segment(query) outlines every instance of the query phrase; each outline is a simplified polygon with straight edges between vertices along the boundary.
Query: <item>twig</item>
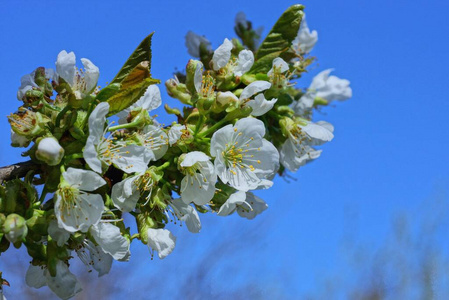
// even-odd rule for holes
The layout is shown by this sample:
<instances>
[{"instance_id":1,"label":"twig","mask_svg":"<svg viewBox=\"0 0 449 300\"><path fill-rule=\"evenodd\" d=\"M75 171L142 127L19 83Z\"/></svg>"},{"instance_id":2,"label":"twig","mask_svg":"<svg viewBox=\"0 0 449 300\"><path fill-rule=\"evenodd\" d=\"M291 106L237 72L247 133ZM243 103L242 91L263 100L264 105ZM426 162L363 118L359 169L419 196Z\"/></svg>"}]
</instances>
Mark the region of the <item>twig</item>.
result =
<instances>
[{"instance_id":1,"label":"twig","mask_svg":"<svg viewBox=\"0 0 449 300\"><path fill-rule=\"evenodd\" d=\"M25 177L26 174L31 170L39 171L39 165L35 163L30 160L31 161L22 162L14 164L8 166L0 167L0 184L4 182L3 181L12 179L17 178Z\"/></svg>"}]
</instances>

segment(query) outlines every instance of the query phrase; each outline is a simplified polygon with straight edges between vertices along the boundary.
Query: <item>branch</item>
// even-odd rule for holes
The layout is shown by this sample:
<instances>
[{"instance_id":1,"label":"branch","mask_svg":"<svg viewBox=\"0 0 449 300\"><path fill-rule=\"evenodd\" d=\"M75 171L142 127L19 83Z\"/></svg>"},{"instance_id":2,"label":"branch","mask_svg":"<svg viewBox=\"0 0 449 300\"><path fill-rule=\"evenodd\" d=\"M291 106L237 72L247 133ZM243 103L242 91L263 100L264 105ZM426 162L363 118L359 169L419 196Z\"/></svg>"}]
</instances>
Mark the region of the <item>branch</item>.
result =
<instances>
[{"instance_id":1,"label":"branch","mask_svg":"<svg viewBox=\"0 0 449 300\"><path fill-rule=\"evenodd\" d=\"M23 162L3 167L0 167L0 185L4 181L5 181L17 178L23 177L29 172L27 171L33 170L37 171L40 169L39 165L35 163L30 160L30 161Z\"/></svg>"}]
</instances>

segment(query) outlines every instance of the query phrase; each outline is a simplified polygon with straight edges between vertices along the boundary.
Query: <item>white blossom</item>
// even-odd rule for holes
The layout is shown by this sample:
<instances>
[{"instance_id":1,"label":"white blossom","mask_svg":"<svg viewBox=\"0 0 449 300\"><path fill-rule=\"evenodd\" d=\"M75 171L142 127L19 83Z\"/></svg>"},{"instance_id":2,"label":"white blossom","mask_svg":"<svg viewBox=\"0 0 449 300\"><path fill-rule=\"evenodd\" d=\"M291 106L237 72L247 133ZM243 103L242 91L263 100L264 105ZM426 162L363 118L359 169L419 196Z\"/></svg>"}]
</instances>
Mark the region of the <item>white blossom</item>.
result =
<instances>
[{"instance_id":1,"label":"white blossom","mask_svg":"<svg viewBox=\"0 0 449 300\"><path fill-rule=\"evenodd\" d=\"M178 124L174 124L174 125L170 127L168 134L169 145L171 146L175 144L181 137L186 129L186 126L184 125Z\"/></svg>"},{"instance_id":2,"label":"white blossom","mask_svg":"<svg viewBox=\"0 0 449 300\"><path fill-rule=\"evenodd\" d=\"M230 61L231 57L231 52L233 48L232 42L226 38L223 43L215 50L212 58L213 68L216 72L217 71L227 66ZM252 51L248 50L243 50L239 52L237 60L233 62L231 68L232 72L235 76L240 77L251 69L254 63L254 55Z\"/></svg>"},{"instance_id":3,"label":"white blossom","mask_svg":"<svg viewBox=\"0 0 449 300\"><path fill-rule=\"evenodd\" d=\"M83 152L84 158L91 169L98 173L102 173L105 166L113 164L126 173L130 173L137 172L141 170L145 170L149 162L153 158L151 154L145 147L132 144L128 145L118 142L114 142L110 134L107 139L104 136L105 132L104 127L106 120L106 116L109 110L109 104L106 102L102 102L94 109L89 117L89 135Z\"/></svg>"},{"instance_id":4,"label":"white blossom","mask_svg":"<svg viewBox=\"0 0 449 300\"><path fill-rule=\"evenodd\" d=\"M111 255L104 252L100 246L96 245L91 241L86 239L79 248L75 249L75 251L80 259L88 268L93 267L98 273L98 277L108 274L112 266L113 259Z\"/></svg>"},{"instance_id":5,"label":"white blossom","mask_svg":"<svg viewBox=\"0 0 449 300\"><path fill-rule=\"evenodd\" d=\"M295 111L295 115L307 117L309 115L313 107L315 96L316 98L316 92L314 91L307 91L306 93L301 96L301 98L296 101L294 101L292 105L292 109Z\"/></svg>"},{"instance_id":6,"label":"white blossom","mask_svg":"<svg viewBox=\"0 0 449 300\"><path fill-rule=\"evenodd\" d=\"M105 180L97 174L91 171L73 168L68 168L62 175L64 181L61 182L55 195L55 214L57 218L59 227L63 228L69 232L74 232L78 231L86 232L91 225L97 224L101 217L104 209L104 204L101 195L89 193L106 184Z\"/></svg>"},{"instance_id":7,"label":"white blossom","mask_svg":"<svg viewBox=\"0 0 449 300\"><path fill-rule=\"evenodd\" d=\"M56 71L60 78L69 84L77 99L81 99L90 94L95 90L98 81L99 75L99 70L89 59L83 58L81 60L84 67L84 71L76 68L76 58L73 52L68 53L64 50L58 54L56 65Z\"/></svg>"},{"instance_id":8,"label":"white blossom","mask_svg":"<svg viewBox=\"0 0 449 300\"><path fill-rule=\"evenodd\" d=\"M318 34L316 30L314 30L311 32L307 25L305 14L304 14L296 37L292 44L295 50L296 50L301 54L307 53L311 52L311 51L315 45L318 39Z\"/></svg>"},{"instance_id":9,"label":"white blossom","mask_svg":"<svg viewBox=\"0 0 449 300\"><path fill-rule=\"evenodd\" d=\"M268 205L261 199L250 192L237 191L231 195L227 201L221 206L219 212L218 210L218 215L222 216L226 216L231 214L236 211L242 217L249 219L254 219L257 215L261 213L268 208Z\"/></svg>"},{"instance_id":10,"label":"white blossom","mask_svg":"<svg viewBox=\"0 0 449 300\"><path fill-rule=\"evenodd\" d=\"M104 252L112 256L116 260L123 260L124 258L129 256L129 250L130 244L128 240L121 234L120 229L116 226L110 223L106 222L99 222L91 227L89 231L95 240L95 241Z\"/></svg>"},{"instance_id":11,"label":"white blossom","mask_svg":"<svg viewBox=\"0 0 449 300\"><path fill-rule=\"evenodd\" d=\"M129 107L116 114L119 118L118 123L123 124L127 123L127 118L129 114L132 110L137 108L141 108L149 112L159 107L162 102L160 90L158 86L154 85L150 85L145 92L143 96Z\"/></svg>"},{"instance_id":12,"label":"white blossom","mask_svg":"<svg viewBox=\"0 0 449 300\"><path fill-rule=\"evenodd\" d=\"M328 76L334 69L328 69L321 72L313 78L312 82L308 90L316 92L315 96L326 99L328 101L339 100L341 101L346 100L352 97L352 90L349 85L350 85L350 81L345 79L341 79L335 76Z\"/></svg>"},{"instance_id":13,"label":"white blossom","mask_svg":"<svg viewBox=\"0 0 449 300\"><path fill-rule=\"evenodd\" d=\"M185 223L189 231L193 233L198 233L201 229L201 224L200 219L197 212L191 205L187 204L180 198L176 199L173 199L170 204L173 209L173 211L176 216L180 221Z\"/></svg>"},{"instance_id":14,"label":"white blossom","mask_svg":"<svg viewBox=\"0 0 449 300\"><path fill-rule=\"evenodd\" d=\"M234 125L228 125L216 131L212 136L210 153L215 159L214 164L218 175L224 184L228 184L238 190L245 191L255 189L267 183L263 180L267 180L273 176L279 167L279 154L275 147L269 142L262 137L265 135L265 127L262 121L249 117L238 120Z\"/></svg>"},{"instance_id":15,"label":"white blossom","mask_svg":"<svg viewBox=\"0 0 449 300\"><path fill-rule=\"evenodd\" d=\"M306 125L299 123L295 123L288 128L288 138L281 147L280 158L281 163L290 171L295 172L308 161L319 157L322 151L320 150L316 150L311 146L319 145L332 140L334 136L333 133L334 128L331 124L323 121L315 123L306 120Z\"/></svg>"},{"instance_id":16,"label":"white blossom","mask_svg":"<svg viewBox=\"0 0 449 300\"><path fill-rule=\"evenodd\" d=\"M148 246L151 251L157 251L160 259L162 259L169 255L173 251L176 242L176 238L169 230L165 229L157 229L149 228L147 231Z\"/></svg>"},{"instance_id":17,"label":"white blossom","mask_svg":"<svg viewBox=\"0 0 449 300\"><path fill-rule=\"evenodd\" d=\"M214 165L210 162L210 158L205 153L198 151L194 151L186 154L180 165L182 171L185 175L181 182L181 190L180 194L183 201L187 204L193 202L198 205L203 205L208 203L213 197L215 193L215 184L217 179L217 175L215 171Z\"/></svg>"},{"instance_id":18,"label":"white blossom","mask_svg":"<svg viewBox=\"0 0 449 300\"><path fill-rule=\"evenodd\" d=\"M278 73L283 73L289 70L289 66L282 58L278 57L274 59L272 63L272 67L268 73L266 74L270 77L276 71L280 72Z\"/></svg>"},{"instance_id":19,"label":"white blossom","mask_svg":"<svg viewBox=\"0 0 449 300\"><path fill-rule=\"evenodd\" d=\"M62 261L58 260L56 264L56 276L52 277L50 273L46 267L30 265L27 271L25 279L27 285L37 289L47 285L59 298L64 299L68 299L72 297L78 293L82 290L80 282L77 279L75 275L70 272L68 266Z\"/></svg>"},{"instance_id":20,"label":"white blossom","mask_svg":"<svg viewBox=\"0 0 449 300\"><path fill-rule=\"evenodd\" d=\"M153 187L155 186L157 182L155 176L151 170L147 170L145 171L139 172L134 175L127 178L116 184L112 187L111 198L115 206L121 210L127 212L133 211L139 199L144 193L148 193L146 197L146 201L148 202L151 196Z\"/></svg>"},{"instance_id":21,"label":"white blossom","mask_svg":"<svg viewBox=\"0 0 449 300\"><path fill-rule=\"evenodd\" d=\"M191 31L188 31L185 37L185 44L188 50L188 53L192 56L198 58L200 57L200 47L202 43L205 46L208 51L211 51L211 44L209 40L203 36L201 36Z\"/></svg>"},{"instance_id":22,"label":"white blossom","mask_svg":"<svg viewBox=\"0 0 449 300\"><path fill-rule=\"evenodd\" d=\"M134 171L141 171L146 169L147 160L154 161L159 159L164 156L168 149L169 139L166 133L162 130L160 126L151 125L147 125L141 130L135 133L135 135L140 143L144 148L145 152L144 159L142 159L144 165L140 165L138 168L134 168Z\"/></svg>"},{"instance_id":23,"label":"white blossom","mask_svg":"<svg viewBox=\"0 0 449 300\"><path fill-rule=\"evenodd\" d=\"M45 137L39 141L35 154L37 159L43 161L49 165L52 166L58 165L61 161L64 155L64 150L59 144L57 139L53 137Z\"/></svg>"},{"instance_id":24,"label":"white blossom","mask_svg":"<svg viewBox=\"0 0 449 300\"><path fill-rule=\"evenodd\" d=\"M266 81L254 81L244 88L239 98L240 103L246 106L250 106L252 109L251 116L260 116L266 113L273 108L274 105L277 101L276 97L270 100L266 100L262 92L270 88L272 84ZM259 94L253 99L249 99L256 94Z\"/></svg>"}]
</instances>

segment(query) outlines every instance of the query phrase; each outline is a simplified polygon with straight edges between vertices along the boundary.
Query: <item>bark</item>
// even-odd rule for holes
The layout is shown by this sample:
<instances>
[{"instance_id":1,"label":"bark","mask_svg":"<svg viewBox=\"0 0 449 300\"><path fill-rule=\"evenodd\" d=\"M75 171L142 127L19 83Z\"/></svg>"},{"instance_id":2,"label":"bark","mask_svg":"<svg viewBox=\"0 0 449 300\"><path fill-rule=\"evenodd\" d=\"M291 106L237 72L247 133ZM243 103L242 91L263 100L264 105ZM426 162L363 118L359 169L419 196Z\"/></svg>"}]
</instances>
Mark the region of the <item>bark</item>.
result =
<instances>
[{"instance_id":1,"label":"bark","mask_svg":"<svg viewBox=\"0 0 449 300\"><path fill-rule=\"evenodd\" d=\"M30 170L39 171L39 165L35 163L30 160L30 161L23 162L14 164L8 166L0 167L0 184L4 181L11 180L11 179L24 177Z\"/></svg>"}]
</instances>

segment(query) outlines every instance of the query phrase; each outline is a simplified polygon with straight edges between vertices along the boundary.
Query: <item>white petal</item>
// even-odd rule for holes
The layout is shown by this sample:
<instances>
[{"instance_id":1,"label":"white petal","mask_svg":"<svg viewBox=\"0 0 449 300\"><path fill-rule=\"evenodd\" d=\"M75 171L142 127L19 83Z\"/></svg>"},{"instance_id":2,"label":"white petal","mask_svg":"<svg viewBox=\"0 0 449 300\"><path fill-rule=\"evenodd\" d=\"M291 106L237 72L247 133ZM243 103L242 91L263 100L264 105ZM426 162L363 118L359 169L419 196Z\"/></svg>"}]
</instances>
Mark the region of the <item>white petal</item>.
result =
<instances>
[{"instance_id":1,"label":"white petal","mask_svg":"<svg viewBox=\"0 0 449 300\"><path fill-rule=\"evenodd\" d=\"M135 103L130 108L141 107L149 112L157 108L161 105L162 102L160 90L158 86L154 85L150 85L147 89L143 96Z\"/></svg>"},{"instance_id":2,"label":"white petal","mask_svg":"<svg viewBox=\"0 0 449 300\"><path fill-rule=\"evenodd\" d=\"M273 144L265 139L262 140L262 145L258 151L254 155L254 159L259 161L253 164L255 171L254 171L260 179L269 179L269 180L273 179L275 175L279 168L279 152Z\"/></svg>"},{"instance_id":3,"label":"white petal","mask_svg":"<svg viewBox=\"0 0 449 300\"><path fill-rule=\"evenodd\" d=\"M299 100L294 102L292 106L293 110L295 111L295 115L301 116L305 116L306 114L310 112L313 107L315 96L316 98L316 92L312 91L307 91Z\"/></svg>"},{"instance_id":4,"label":"white petal","mask_svg":"<svg viewBox=\"0 0 449 300\"><path fill-rule=\"evenodd\" d=\"M169 231L165 229L154 229L150 228L147 232L148 240L148 247L158 252L159 259L162 259L169 255L173 250L175 246L176 241L176 237Z\"/></svg>"},{"instance_id":5,"label":"white petal","mask_svg":"<svg viewBox=\"0 0 449 300\"><path fill-rule=\"evenodd\" d=\"M215 181L209 181L203 174L195 173L194 177L193 175L188 174L182 179L181 184L181 197L183 201L187 204L193 202L198 205L204 205L208 203L213 197L215 193Z\"/></svg>"},{"instance_id":6,"label":"white petal","mask_svg":"<svg viewBox=\"0 0 449 300\"><path fill-rule=\"evenodd\" d=\"M271 87L271 83L266 81L254 81L244 88L239 98L241 100L249 99L250 98L254 95L270 88Z\"/></svg>"},{"instance_id":7,"label":"white petal","mask_svg":"<svg viewBox=\"0 0 449 300\"><path fill-rule=\"evenodd\" d=\"M195 163L200 162L205 162L210 160L210 157L206 155L206 154L200 151L193 151L186 154L183 161L182 161L180 165L183 167L190 167L194 165Z\"/></svg>"},{"instance_id":8,"label":"white petal","mask_svg":"<svg viewBox=\"0 0 449 300\"><path fill-rule=\"evenodd\" d=\"M273 66L267 74L269 76L271 76L274 71L274 67L280 68L280 72L283 73L289 70L289 66L282 58L278 57L273 60L272 65Z\"/></svg>"},{"instance_id":9,"label":"white petal","mask_svg":"<svg viewBox=\"0 0 449 300\"><path fill-rule=\"evenodd\" d=\"M318 39L318 35L316 30L310 32L309 28L308 28L305 15L303 15L302 21L296 37L292 44L295 49L299 49L301 54L302 53L308 53L312 50L316 43Z\"/></svg>"},{"instance_id":10,"label":"white petal","mask_svg":"<svg viewBox=\"0 0 449 300\"><path fill-rule=\"evenodd\" d=\"M239 54L238 59L238 63L234 70L234 75L240 77L251 69L254 63L254 55L252 51L248 50L241 50Z\"/></svg>"},{"instance_id":11,"label":"white petal","mask_svg":"<svg viewBox=\"0 0 449 300\"><path fill-rule=\"evenodd\" d=\"M332 132L334 127L330 124L326 122L325 126L321 126L321 125L317 123L310 122L305 126L300 128L305 132L305 133L313 139L312 145L319 145L332 140L334 136ZM332 131L328 130L332 127Z\"/></svg>"},{"instance_id":12,"label":"white petal","mask_svg":"<svg viewBox=\"0 0 449 300\"><path fill-rule=\"evenodd\" d=\"M237 207L237 213L242 217L244 217L248 219L254 219L257 215L261 213L268 208L268 205L261 199L250 192L246 192L246 198L245 202L252 208L250 209L244 206L241 206Z\"/></svg>"},{"instance_id":13,"label":"white petal","mask_svg":"<svg viewBox=\"0 0 449 300\"><path fill-rule=\"evenodd\" d=\"M49 272L46 272L47 284L50 289L61 299L69 299L82 290L80 282L77 279L75 275L70 272L67 265L63 261L58 261L56 265L56 276L52 277Z\"/></svg>"},{"instance_id":14,"label":"white petal","mask_svg":"<svg viewBox=\"0 0 449 300\"><path fill-rule=\"evenodd\" d=\"M84 89L86 93L89 93L93 91L97 85L98 80L99 76L99 68L93 64L90 60L85 58L81 58L81 61L83 65L85 70L84 73L84 80L86 85Z\"/></svg>"},{"instance_id":15,"label":"white petal","mask_svg":"<svg viewBox=\"0 0 449 300\"><path fill-rule=\"evenodd\" d=\"M246 198L246 193L241 191L237 192L232 194L229 198L220 208L218 212L219 217L220 216L226 216L232 214L236 209L237 205L240 205L244 203Z\"/></svg>"},{"instance_id":16,"label":"white petal","mask_svg":"<svg viewBox=\"0 0 449 300\"><path fill-rule=\"evenodd\" d=\"M112 263L113 259L111 255L104 252L100 246L98 246L94 245L91 241L86 241L92 245L89 248L89 254L92 266L98 273L98 277L100 277L104 275L109 273L112 266Z\"/></svg>"},{"instance_id":17,"label":"white petal","mask_svg":"<svg viewBox=\"0 0 449 300\"><path fill-rule=\"evenodd\" d=\"M150 152L151 157L150 160L158 160L164 156L168 149L169 138L167 135L160 127L152 125L148 125L143 129L143 133L144 145L147 151Z\"/></svg>"},{"instance_id":18,"label":"white petal","mask_svg":"<svg viewBox=\"0 0 449 300\"><path fill-rule=\"evenodd\" d=\"M231 57L231 51L233 47L233 45L231 41L226 38L223 43L223 44L218 47L214 52L212 59L213 65L213 69L216 71L226 66L229 61Z\"/></svg>"},{"instance_id":19,"label":"white petal","mask_svg":"<svg viewBox=\"0 0 449 300\"><path fill-rule=\"evenodd\" d=\"M201 224L197 211L190 205L186 204L179 198L177 199L172 200L171 205L176 215L179 220L185 222L187 227L190 232L194 233L198 233L201 229Z\"/></svg>"},{"instance_id":20,"label":"white petal","mask_svg":"<svg viewBox=\"0 0 449 300\"><path fill-rule=\"evenodd\" d=\"M43 267L39 266L35 266L30 264L28 269L26 273L25 281L28 286L38 289L46 285L47 281L45 275L45 270Z\"/></svg>"},{"instance_id":21,"label":"white petal","mask_svg":"<svg viewBox=\"0 0 449 300\"><path fill-rule=\"evenodd\" d=\"M31 141L27 139L27 138L16 133L11 129L11 145L14 147L27 147Z\"/></svg>"},{"instance_id":22,"label":"white petal","mask_svg":"<svg viewBox=\"0 0 449 300\"><path fill-rule=\"evenodd\" d=\"M102 161L98 158L99 154L98 154L96 146L99 142L96 138L95 136L89 136L86 142L86 144L83 150L83 157L91 169L96 172L101 174L103 171L103 165Z\"/></svg>"},{"instance_id":23,"label":"white petal","mask_svg":"<svg viewBox=\"0 0 449 300\"><path fill-rule=\"evenodd\" d=\"M255 118L254 118L249 117L238 120L235 124L233 129L237 129L234 134L238 135L238 133L242 132L241 139L242 140L246 140L252 137L252 138L256 139L256 137L259 139L263 137L265 134L265 126L263 122Z\"/></svg>"},{"instance_id":24,"label":"white petal","mask_svg":"<svg viewBox=\"0 0 449 300\"><path fill-rule=\"evenodd\" d=\"M71 206L63 205L61 196L57 192L56 196L56 200L54 209L56 217L57 217L59 226L70 232L74 232L78 231L86 232L90 226L96 224L101 218L104 208L104 204L101 196L97 194L85 194L81 193L76 200L75 207ZM64 210L61 208L64 207Z\"/></svg>"},{"instance_id":25,"label":"white petal","mask_svg":"<svg viewBox=\"0 0 449 300\"><path fill-rule=\"evenodd\" d=\"M226 125L218 130L212 135L211 142L211 146L210 150L211 156L215 157L220 155L219 154L225 149L225 144L230 142L232 138L234 133L233 126L231 125Z\"/></svg>"},{"instance_id":26,"label":"white petal","mask_svg":"<svg viewBox=\"0 0 449 300\"><path fill-rule=\"evenodd\" d=\"M168 134L169 144L171 146L177 142L182 135L183 134L183 130L186 130L186 126L178 124L176 124L172 126L171 127Z\"/></svg>"},{"instance_id":27,"label":"white petal","mask_svg":"<svg viewBox=\"0 0 449 300\"><path fill-rule=\"evenodd\" d=\"M110 223L99 222L98 224L91 227L90 232L95 240L105 253L109 254L116 260L121 259L127 255L129 250L129 243L127 239L121 235L120 229L116 226Z\"/></svg>"},{"instance_id":28,"label":"white petal","mask_svg":"<svg viewBox=\"0 0 449 300\"><path fill-rule=\"evenodd\" d=\"M198 35L191 31L188 31L185 38L185 44L188 50L188 52L191 56L199 58L200 56L200 45L203 44L205 45L207 49L211 49L211 45L210 41L206 38L202 36Z\"/></svg>"},{"instance_id":29,"label":"white petal","mask_svg":"<svg viewBox=\"0 0 449 300\"><path fill-rule=\"evenodd\" d=\"M106 120L106 115L108 114L110 105L106 102L101 102L94 109L89 117L88 123L89 125L89 138L92 138L95 145L97 145L103 137L104 131L104 127Z\"/></svg>"},{"instance_id":30,"label":"white petal","mask_svg":"<svg viewBox=\"0 0 449 300\"><path fill-rule=\"evenodd\" d=\"M266 100L263 94L260 94L255 97L255 100L251 100L246 103L246 105L250 106L252 109L251 115L254 116L259 116L263 115L273 108L274 105L277 101L276 97L270 100Z\"/></svg>"},{"instance_id":31,"label":"white petal","mask_svg":"<svg viewBox=\"0 0 449 300\"><path fill-rule=\"evenodd\" d=\"M68 53L64 50L63 49L58 55L56 63L56 71L60 77L64 79L68 84L73 85L76 68L75 66L76 62L75 54L72 52Z\"/></svg>"},{"instance_id":32,"label":"white petal","mask_svg":"<svg viewBox=\"0 0 449 300\"><path fill-rule=\"evenodd\" d=\"M127 212L134 210L140 196L140 192L137 190L137 186L133 182L138 179L140 175L135 176L126 178L126 179L116 184L112 187L111 198L115 206L121 210Z\"/></svg>"},{"instance_id":33,"label":"white petal","mask_svg":"<svg viewBox=\"0 0 449 300\"><path fill-rule=\"evenodd\" d=\"M100 176L92 171L74 168L68 168L67 171L62 174L65 180L71 185L81 190L89 192L93 191L106 184L106 181Z\"/></svg>"},{"instance_id":34,"label":"white petal","mask_svg":"<svg viewBox=\"0 0 449 300\"><path fill-rule=\"evenodd\" d=\"M48 233L52 239L56 241L58 246L61 247L67 242L70 237L70 232L69 232L58 226L58 222L57 220L53 220L49 222Z\"/></svg>"},{"instance_id":35,"label":"white petal","mask_svg":"<svg viewBox=\"0 0 449 300\"><path fill-rule=\"evenodd\" d=\"M113 164L123 171L127 173L144 172L147 168L151 157L145 155L146 149L144 146L140 146L132 144L133 145L128 145L120 148L116 154L112 159Z\"/></svg>"}]
</instances>

